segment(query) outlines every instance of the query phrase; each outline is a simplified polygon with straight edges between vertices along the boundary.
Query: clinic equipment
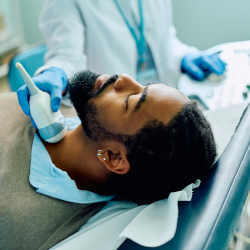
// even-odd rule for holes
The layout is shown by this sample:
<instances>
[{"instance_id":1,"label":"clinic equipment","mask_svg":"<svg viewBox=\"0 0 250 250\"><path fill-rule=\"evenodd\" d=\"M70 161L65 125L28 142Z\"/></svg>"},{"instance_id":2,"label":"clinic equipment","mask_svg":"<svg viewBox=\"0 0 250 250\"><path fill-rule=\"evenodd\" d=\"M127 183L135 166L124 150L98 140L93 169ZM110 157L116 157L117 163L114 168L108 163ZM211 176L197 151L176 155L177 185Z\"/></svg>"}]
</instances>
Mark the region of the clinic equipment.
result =
<instances>
[{"instance_id":1,"label":"clinic equipment","mask_svg":"<svg viewBox=\"0 0 250 250\"><path fill-rule=\"evenodd\" d=\"M35 85L30 76L24 68L20 63L16 63L16 66L21 74L21 75L27 86L30 93L30 110L31 116L35 122L39 133L42 138L46 141L50 143L56 143L62 139L66 135L67 130L64 123L64 118L60 111L54 112L52 111L50 101L50 96L47 92L42 91Z\"/></svg>"},{"instance_id":2,"label":"clinic equipment","mask_svg":"<svg viewBox=\"0 0 250 250\"><path fill-rule=\"evenodd\" d=\"M243 41L241 42L227 43L208 49L212 52L221 51L220 58L227 63L227 68L224 74L220 76L216 76L212 74L205 80L202 82L198 82L190 78L186 75L182 75L179 80L178 85L179 90L181 91L191 99L197 101L200 106L204 109L214 110L241 103L249 103L250 99L250 96L248 92L248 85L250 81L250 41Z\"/></svg>"}]
</instances>

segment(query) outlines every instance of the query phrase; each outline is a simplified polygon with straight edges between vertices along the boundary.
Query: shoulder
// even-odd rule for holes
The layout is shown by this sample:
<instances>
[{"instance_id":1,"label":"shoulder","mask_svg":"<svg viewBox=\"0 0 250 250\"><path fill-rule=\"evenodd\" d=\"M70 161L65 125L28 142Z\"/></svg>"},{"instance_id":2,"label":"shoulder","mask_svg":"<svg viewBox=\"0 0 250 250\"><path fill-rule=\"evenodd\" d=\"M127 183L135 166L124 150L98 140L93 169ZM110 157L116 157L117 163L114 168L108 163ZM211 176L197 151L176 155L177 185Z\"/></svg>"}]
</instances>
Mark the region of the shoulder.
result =
<instances>
[{"instance_id":1,"label":"shoulder","mask_svg":"<svg viewBox=\"0 0 250 250\"><path fill-rule=\"evenodd\" d=\"M29 134L29 135L34 133L34 129L31 124L29 117L24 114L18 102L17 96L15 92L11 92L9 93L4 93L0 94L0 136L1 140L4 138L10 138L7 140L11 140L10 135L15 135L17 139L17 137L23 135L24 131L26 128Z\"/></svg>"},{"instance_id":2,"label":"shoulder","mask_svg":"<svg viewBox=\"0 0 250 250\"><path fill-rule=\"evenodd\" d=\"M25 117L25 115L22 110L18 102L17 95L15 92L8 92L6 93L1 93L0 96L0 117L3 118L2 116L5 115L14 115L22 117Z\"/></svg>"}]
</instances>

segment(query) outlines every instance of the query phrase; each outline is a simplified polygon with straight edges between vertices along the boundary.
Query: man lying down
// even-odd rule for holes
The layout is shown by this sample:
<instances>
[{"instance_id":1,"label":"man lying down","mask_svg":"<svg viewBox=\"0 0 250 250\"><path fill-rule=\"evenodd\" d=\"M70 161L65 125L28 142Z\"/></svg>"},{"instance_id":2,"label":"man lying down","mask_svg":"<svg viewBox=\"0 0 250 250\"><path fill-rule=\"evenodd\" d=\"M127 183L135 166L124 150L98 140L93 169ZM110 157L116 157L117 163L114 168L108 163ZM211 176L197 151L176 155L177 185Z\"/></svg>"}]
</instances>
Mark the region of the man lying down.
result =
<instances>
[{"instance_id":1,"label":"man lying down","mask_svg":"<svg viewBox=\"0 0 250 250\"><path fill-rule=\"evenodd\" d=\"M39 138L29 120L22 112L14 94L5 94L0 96L0 142L0 249L47 249L75 232L94 214L103 206L104 202L116 197L141 204L150 203L167 197L170 192L180 190L198 178L201 179L206 176L216 156L216 147L209 123L194 103L177 90L162 84L152 84L144 87L132 78L124 74L111 76L95 74L87 71L77 74L68 86L69 95L80 119L76 118L65 120L71 130L66 134L65 138L56 144L48 144Z\"/></svg>"}]
</instances>

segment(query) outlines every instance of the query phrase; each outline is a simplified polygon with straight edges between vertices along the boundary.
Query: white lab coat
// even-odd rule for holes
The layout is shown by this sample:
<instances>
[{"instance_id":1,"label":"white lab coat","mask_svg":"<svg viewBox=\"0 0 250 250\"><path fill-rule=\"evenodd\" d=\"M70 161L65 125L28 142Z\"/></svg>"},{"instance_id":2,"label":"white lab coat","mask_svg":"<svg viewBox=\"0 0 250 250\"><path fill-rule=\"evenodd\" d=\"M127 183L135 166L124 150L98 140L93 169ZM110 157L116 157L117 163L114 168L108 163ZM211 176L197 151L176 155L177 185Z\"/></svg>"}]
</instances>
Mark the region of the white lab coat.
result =
<instances>
[{"instance_id":1,"label":"white lab coat","mask_svg":"<svg viewBox=\"0 0 250 250\"><path fill-rule=\"evenodd\" d=\"M45 58L46 63L45 67L52 66L62 67L65 71L69 78L76 72L86 69L99 73L117 74L122 73L127 73L134 77L136 76L137 51L135 41L115 5L112 0L47 0L44 4L40 19L40 28L45 38L48 47L48 51ZM143 0L145 31L145 35L147 42L151 49L159 77L160 81L175 87L180 74L180 61L184 54L189 52L193 52L195 48L187 46L182 43L176 38L175 29L172 22L172 17L171 0ZM134 14L139 22L138 2L134 0L132 2Z\"/></svg>"}]
</instances>

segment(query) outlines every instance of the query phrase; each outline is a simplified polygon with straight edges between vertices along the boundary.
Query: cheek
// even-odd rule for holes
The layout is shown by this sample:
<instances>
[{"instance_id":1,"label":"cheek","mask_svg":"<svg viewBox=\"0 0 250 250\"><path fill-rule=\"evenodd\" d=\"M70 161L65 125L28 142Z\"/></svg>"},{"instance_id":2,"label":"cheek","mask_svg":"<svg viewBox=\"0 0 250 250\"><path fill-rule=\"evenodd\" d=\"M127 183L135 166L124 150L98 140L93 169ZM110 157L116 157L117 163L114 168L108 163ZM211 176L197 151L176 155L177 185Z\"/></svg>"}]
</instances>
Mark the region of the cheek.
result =
<instances>
[{"instance_id":1,"label":"cheek","mask_svg":"<svg viewBox=\"0 0 250 250\"><path fill-rule=\"evenodd\" d=\"M115 95L111 93L109 93L104 96L99 98L96 102L95 104L97 108L98 118L98 119L102 126L103 126L108 130L111 132L116 133L121 133L123 132L125 120L124 119L124 109L122 101L122 99L118 99L116 95L116 98Z\"/></svg>"},{"instance_id":2,"label":"cheek","mask_svg":"<svg viewBox=\"0 0 250 250\"><path fill-rule=\"evenodd\" d=\"M97 118L101 125L105 128L110 132L118 134L129 134L131 135L136 133L148 120L148 113L143 107L141 113L140 111L135 113L131 112L125 112L125 97L119 96L119 97L115 94L111 92L104 95L95 100L95 105L97 109Z\"/></svg>"}]
</instances>

